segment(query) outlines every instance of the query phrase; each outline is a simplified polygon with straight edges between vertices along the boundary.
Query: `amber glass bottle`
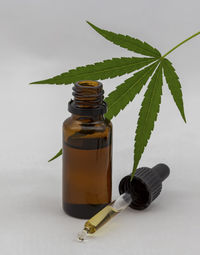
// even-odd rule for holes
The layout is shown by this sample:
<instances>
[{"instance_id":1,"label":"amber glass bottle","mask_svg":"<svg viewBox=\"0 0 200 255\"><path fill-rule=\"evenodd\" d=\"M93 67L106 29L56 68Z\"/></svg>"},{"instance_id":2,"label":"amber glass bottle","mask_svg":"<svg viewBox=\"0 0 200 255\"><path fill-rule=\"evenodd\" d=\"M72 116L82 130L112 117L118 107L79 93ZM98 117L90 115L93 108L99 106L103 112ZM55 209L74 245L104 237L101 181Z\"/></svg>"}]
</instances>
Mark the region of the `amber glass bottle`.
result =
<instances>
[{"instance_id":1,"label":"amber glass bottle","mask_svg":"<svg viewBox=\"0 0 200 255\"><path fill-rule=\"evenodd\" d=\"M63 124L63 208L66 213L72 216L86 219L91 217L95 214L111 201L112 177L112 125L110 121L105 119L103 115L106 111L106 105L103 99L103 88L101 83L96 81L90 81L86 80L75 83L73 91L74 100L69 101L68 109L72 114L70 118L66 119Z\"/></svg>"}]
</instances>

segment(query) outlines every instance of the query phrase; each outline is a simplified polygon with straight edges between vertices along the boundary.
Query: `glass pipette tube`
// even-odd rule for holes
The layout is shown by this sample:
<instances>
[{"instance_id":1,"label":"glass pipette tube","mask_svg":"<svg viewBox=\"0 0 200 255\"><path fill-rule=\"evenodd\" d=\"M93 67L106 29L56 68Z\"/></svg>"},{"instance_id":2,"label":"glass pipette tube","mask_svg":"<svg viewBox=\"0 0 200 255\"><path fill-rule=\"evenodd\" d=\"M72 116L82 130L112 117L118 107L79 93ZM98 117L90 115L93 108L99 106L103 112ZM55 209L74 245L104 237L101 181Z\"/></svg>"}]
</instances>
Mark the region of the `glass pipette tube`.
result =
<instances>
[{"instance_id":1,"label":"glass pipette tube","mask_svg":"<svg viewBox=\"0 0 200 255\"><path fill-rule=\"evenodd\" d=\"M122 195L118 197L118 199L112 202L105 207L85 223L84 228L81 232L78 233L78 240L80 241L84 241L88 235L93 234L106 223L113 217L128 207L132 201L131 195L128 193L123 193Z\"/></svg>"}]
</instances>

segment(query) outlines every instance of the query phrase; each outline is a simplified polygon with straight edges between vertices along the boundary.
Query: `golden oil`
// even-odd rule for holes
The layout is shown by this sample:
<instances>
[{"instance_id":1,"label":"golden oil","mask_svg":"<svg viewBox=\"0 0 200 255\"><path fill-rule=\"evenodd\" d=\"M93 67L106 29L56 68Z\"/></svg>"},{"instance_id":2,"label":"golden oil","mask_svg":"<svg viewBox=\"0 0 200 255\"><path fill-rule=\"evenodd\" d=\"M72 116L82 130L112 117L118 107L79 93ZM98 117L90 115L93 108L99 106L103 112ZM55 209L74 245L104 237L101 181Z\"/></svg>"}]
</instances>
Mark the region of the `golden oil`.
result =
<instances>
[{"instance_id":1,"label":"golden oil","mask_svg":"<svg viewBox=\"0 0 200 255\"><path fill-rule=\"evenodd\" d=\"M103 225L107 222L114 216L120 212L118 211L110 205L108 205L89 220L85 223L84 228L88 234L93 234L97 230Z\"/></svg>"},{"instance_id":2,"label":"golden oil","mask_svg":"<svg viewBox=\"0 0 200 255\"><path fill-rule=\"evenodd\" d=\"M130 194L128 193L123 193L119 198L108 205L100 211L85 223L84 228L81 232L78 233L78 240L80 241L84 241L86 238L88 234L92 234L94 233L101 227L106 223L112 218L120 212L127 208L130 204L132 202L132 198Z\"/></svg>"}]
</instances>

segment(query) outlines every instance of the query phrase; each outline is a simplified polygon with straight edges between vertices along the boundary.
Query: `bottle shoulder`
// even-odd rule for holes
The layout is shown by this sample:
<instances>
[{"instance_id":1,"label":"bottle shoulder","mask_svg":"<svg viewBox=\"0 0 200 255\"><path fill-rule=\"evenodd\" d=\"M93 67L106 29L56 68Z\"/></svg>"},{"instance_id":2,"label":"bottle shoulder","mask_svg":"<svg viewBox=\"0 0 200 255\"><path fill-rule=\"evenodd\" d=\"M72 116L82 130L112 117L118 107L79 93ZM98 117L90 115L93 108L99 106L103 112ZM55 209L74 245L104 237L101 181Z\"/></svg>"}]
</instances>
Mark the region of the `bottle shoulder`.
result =
<instances>
[{"instance_id":1,"label":"bottle shoulder","mask_svg":"<svg viewBox=\"0 0 200 255\"><path fill-rule=\"evenodd\" d=\"M103 118L99 120L92 120L88 118L82 118L84 117L77 118L73 118L73 116L68 118L63 122L63 127L64 137L66 138L75 134L80 135L86 135L91 138L94 137L107 137L112 135L112 125L111 121L107 120L108 119Z\"/></svg>"},{"instance_id":2,"label":"bottle shoulder","mask_svg":"<svg viewBox=\"0 0 200 255\"><path fill-rule=\"evenodd\" d=\"M80 126L85 129L93 127L100 128L111 128L112 130L112 122L109 120L104 118L95 120L89 118L83 117L75 118L72 116L70 116L70 117L65 120L64 120L63 124L63 128L72 129L79 129L80 127Z\"/></svg>"}]
</instances>

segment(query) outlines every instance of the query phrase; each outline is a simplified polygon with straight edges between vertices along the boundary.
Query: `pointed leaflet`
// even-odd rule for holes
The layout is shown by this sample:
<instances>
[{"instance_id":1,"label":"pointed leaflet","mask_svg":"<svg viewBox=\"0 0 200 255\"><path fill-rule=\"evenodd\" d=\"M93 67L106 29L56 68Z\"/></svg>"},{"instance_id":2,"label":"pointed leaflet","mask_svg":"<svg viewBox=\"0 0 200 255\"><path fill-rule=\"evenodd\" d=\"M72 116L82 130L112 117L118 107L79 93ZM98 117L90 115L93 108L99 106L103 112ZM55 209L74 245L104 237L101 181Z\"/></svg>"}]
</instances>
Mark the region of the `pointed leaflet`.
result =
<instances>
[{"instance_id":1,"label":"pointed leaflet","mask_svg":"<svg viewBox=\"0 0 200 255\"><path fill-rule=\"evenodd\" d=\"M62 149L60 149L60 150L55 156L51 158L48 162L52 161L58 157L62 155Z\"/></svg>"},{"instance_id":2,"label":"pointed leaflet","mask_svg":"<svg viewBox=\"0 0 200 255\"><path fill-rule=\"evenodd\" d=\"M131 179L133 177L141 157L142 153L143 153L146 146L150 137L151 133L154 128L154 124L157 119L157 117L159 110L161 101L162 89L162 64L161 62L154 74L149 84L143 100L139 115L136 132L135 138L134 159L134 165L132 175Z\"/></svg>"},{"instance_id":3,"label":"pointed leaflet","mask_svg":"<svg viewBox=\"0 0 200 255\"><path fill-rule=\"evenodd\" d=\"M105 100L108 105L108 111L105 115L106 118L111 119L115 116L121 111L119 110L123 110L129 102L133 100L136 95L140 92L142 88L146 83L149 78L152 74L158 64L158 62L156 62L149 66L136 73L130 78L126 80L113 91L111 92Z\"/></svg>"},{"instance_id":4,"label":"pointed leaflet","mask_svg":"<svg viewBox=\"0 0 200 255\"><path fill-rule=\"evenodd\" d=\"M169 60L165 59L164 58L163 63L164 73L166 80L167 83L172 95L177 106L184 121L186 122L186 118L185 117L183 101L182 94L181 85L179 81L179 78L175 71L174 67L173 67L171 62Z\"/></svg>"},{"instance_id":5,"label":"pointed leaflet","mask_svg":"<svg viewBox=\"0 0 200 255\"><path fill-rule=\"evenodd\" d=\"M139 69L151 63L156 59L152 58L149 58L123 57L121 58L115 58L108 60L104 60L103 62L99 62L94 64L84 66L73 69L52 78L44 80L31 83L32 84L68 84L81 80L94 80L111 78L129 73Z\"/></svg>"},{"instance_id":6,"label":"pointed leaflet","mask_svg":"<svg viewBox=\"0 0 200 255\"><path fill-rule=\"evenodd\" d=\"M159 51L150 45L145 42L140 41L140 40L126 35L118 34L105 30L99 28L91 23L87 21L88 24L97 32L105 38L110 41L117 45L118 45L129 50L143 55L150 56L158 58L162 56L161 55Z\"/></svg>"}]
</instances>

